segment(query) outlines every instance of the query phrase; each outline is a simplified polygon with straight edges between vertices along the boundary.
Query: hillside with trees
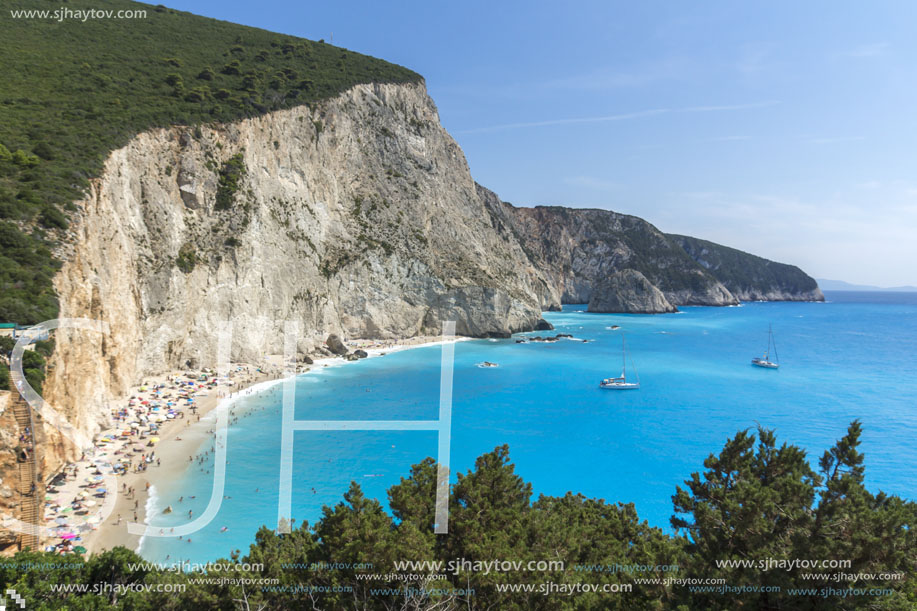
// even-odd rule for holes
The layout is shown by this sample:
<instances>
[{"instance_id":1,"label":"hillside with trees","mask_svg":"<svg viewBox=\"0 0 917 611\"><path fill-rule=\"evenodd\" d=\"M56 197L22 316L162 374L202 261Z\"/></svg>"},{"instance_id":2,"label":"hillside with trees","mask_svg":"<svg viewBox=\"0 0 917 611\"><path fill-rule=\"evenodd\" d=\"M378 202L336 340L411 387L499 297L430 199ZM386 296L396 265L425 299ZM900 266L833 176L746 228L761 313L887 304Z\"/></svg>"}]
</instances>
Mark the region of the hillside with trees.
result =
<instances>
[{"instance_id":1,"label":"hillside with trees","mask_svg":"<svg viewBox=\"0 0 917 611\"><path fill-rule=\"evenodd\" d=\"M388 490L389 513L379 500L367 498L355 482L335 507L325 507L317 524L300 523L287 535L262 526L246 555L236 551L225 562L259 569L231 573L234 579L261 579L260 585L224 585L193 583L202 575L149 569L134 552L120 548L87 559L66 556L76 567L21 570L14 563L60 563L61 556L23 551L0 565L0 587L13 589L43 609L424 609L577 610L594 609L825 610L866 609L903 610L917 608L917 504L865 489L864 457L858 450L861 425L853 421L844 437L824 453L814 470L802 448L778 442L772 430L740 431L674 492L673 536L640 520L632 504L613 503L569 493L562 497L532 496L532 486L516 474L506 445L478 458L473 470L458 475L450 497L450 533L433 534L436 464L429 458ZM59 586L102 583L140 588L149 583L187 588L182 592L64 593ZM475 570L448 563L457 561L513 561L545 570ZM850 560L843 569L789 568L775 565L796 560ZM396 569L396 561L441 561L443 569Z\"/></svg>"}]
</instances>

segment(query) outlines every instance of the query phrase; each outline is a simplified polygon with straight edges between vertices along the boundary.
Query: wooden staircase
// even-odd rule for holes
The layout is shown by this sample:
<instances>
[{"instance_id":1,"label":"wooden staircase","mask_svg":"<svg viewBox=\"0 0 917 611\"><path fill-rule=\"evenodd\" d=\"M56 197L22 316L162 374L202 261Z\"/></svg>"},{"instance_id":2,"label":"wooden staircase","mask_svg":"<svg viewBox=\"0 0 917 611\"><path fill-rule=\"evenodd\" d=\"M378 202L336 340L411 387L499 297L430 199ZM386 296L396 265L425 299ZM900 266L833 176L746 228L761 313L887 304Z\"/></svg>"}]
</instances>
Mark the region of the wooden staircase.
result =
<instances>
[{"instance_id":1,"label":"wooden staircase","mask_svg":"<svg viewBox=\"0 0 917 611\"><path fill-rule=\"evenodd\" d=\"M20 498L20 514L19 519L27 525L34 525L32 532L20 534L19 549L24 550L29 547L33 551L39 551L39 533L40 503L42 496L42 490L38 467L37 448L34 421L31 408L22 396L14 392L12 404L14 414L21 436L28 430L27 438L22 447L30 446L27 459L23 460L22 454L17 455L19 470L18 490Z\"/></svg>"}]
</instances>

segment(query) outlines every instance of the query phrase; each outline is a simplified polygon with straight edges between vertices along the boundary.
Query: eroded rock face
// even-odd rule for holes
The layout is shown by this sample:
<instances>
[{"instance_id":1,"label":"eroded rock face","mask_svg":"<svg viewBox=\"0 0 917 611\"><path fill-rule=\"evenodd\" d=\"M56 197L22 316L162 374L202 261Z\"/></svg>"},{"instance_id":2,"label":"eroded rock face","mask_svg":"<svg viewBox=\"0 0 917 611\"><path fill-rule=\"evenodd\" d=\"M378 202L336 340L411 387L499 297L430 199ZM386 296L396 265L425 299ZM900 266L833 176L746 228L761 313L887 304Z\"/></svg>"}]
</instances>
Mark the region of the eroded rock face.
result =
<instances>
[{"instance_id":1,"label":"eroded rock face","mask_svg":"<svg viewBox=\"0 0 917 611\"><path fill-rule=\"evenodd\" d=\"M629 269L616 272L599 282L593 291L588 306L588 311L598 313L667 313L676 312L677 308L670 303L662 292L657 288L642 274L636 270Z\"/></svg>"},{"instance_id":2,"label":"eroded rock face","mask_svg":"<svg viewBox=\"0 0 917 611\"><path fill-rule=\"evenodd\" d=\"M498 234L478 193L461 150L440 125L435 107L421 84L357 86L327 102L282 111L228 125L162 129L141 134L111 154L87 198L77 204L72 251L55 281L61 304L60 316L99 319L110 324L109 336L85 332L59 333L46 396L83 431L93 435L108 422L107 402L144 376L187 366L215 366L217 331L221 321L233 321L232 360L256 363L282 352L284 321L296 321L301 331L297 348L299 355L318 352L330 332L345 338L400 338L441 332L444 320L455 320L457 334L486 337L533 329L540 321L546 282L514 238ZM244 171L236 189L228 195L219 170L239 158Z\"/></svg>"},{"instance_id":3,"label":"eroded rock face","mask_svg":"<svg viewBox=\"0 0 917 611\"><path fill-rule=\"evenodd\" d=\"M560 303L589 303L600 282L617 272L627 269L639 271L651 284L661 291L670 305L692 305L723 306L751 300L819 301L824 299L814 279L795 266L783 264L697 238L663 233L645 220L609 210L564 208L559 206L516 207L502 201L492 192L478 185L478 192L491 215L494 228L501 235L518 239L532 265L519 273L533 271L547 280L547 284L539 293L543 310L557 310Z\"/></svg>"},{"instance_id":4,"label":"eroded rock face","mask_svg":"<svg viewBox=\"0 0 917 611\"><path fill-rule=\"evenodd\" d=\"M516 237L527 253L534 269L547 279L548 285L542 295L542 307L546 310L556 309L558 303L589 303L598 284L616 272L626 269L638 270L649 282L660 290L672 305L733 305L739 302L720 281L696 262L676 243L645 220L608 210L566 208L557 206L517 207L500 201L496 195L479 185L478 190L495 220L494 225L505 233Z\"/></svg>"}]
</instances>

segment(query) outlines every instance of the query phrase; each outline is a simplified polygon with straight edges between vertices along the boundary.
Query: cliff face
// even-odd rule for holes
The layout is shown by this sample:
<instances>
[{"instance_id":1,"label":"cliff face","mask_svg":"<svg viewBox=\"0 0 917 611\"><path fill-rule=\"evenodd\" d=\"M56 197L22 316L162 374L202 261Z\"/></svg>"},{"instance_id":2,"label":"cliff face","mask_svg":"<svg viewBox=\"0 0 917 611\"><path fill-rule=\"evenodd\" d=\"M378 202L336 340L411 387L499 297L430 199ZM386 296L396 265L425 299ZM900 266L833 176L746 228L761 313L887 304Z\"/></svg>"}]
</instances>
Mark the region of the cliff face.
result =
<instances>
[{"instance_id":1,"label":"cliff face","mask_svg":"<svg viewBox=\"0 0 917 611\"><path fill-rule=\"evenodd\" d=\"M613 273L610 277L602 280L595 286L588 304L588 311L598 313L671 313L678 310L665 297L662 292L651 283L638 271L631 269L627 269Z\"/></svg>"},{"instance_id":2,"label":"cliff face","mask_svg":"<svg viewBox=\"0 0 917 611\"><path fill-rule=\"evenodd\" d=\"M563 303L589 303L597 286L618 271L629 270L637 271L659 290L670 305L732 305L739 302L722 283L699 265L677 244L649 223L637 217L605 210L552 207L518 208L500 201L494 194L479 185L478 190L494 217L499 220L523 247L535 266L552 285L542 303L547 310L556 307L558 299ZM646 304L646 312L657 310L651 299Z\"/></svg>"},{"instance_id":3,"label":"cliff face","mask_svg":"<svg viewBox=\"0 0 917 611\"><path fill-rule=\"evenodd\" d=\"M442 320L456 320L458 335L501 336L535 327L541 320L541 295L548 294L547 283L515 240L507 240L495 232L460 149L439 124L436 108L421 85L360 85L325 103L287 110L225 126L159 130L142 134L110 156L89 197L80 203L74 250L56 279L63 317L86 317L108 321L112 331L106 338L84 332L60 333L47 386L50 399L89 433L97 432L107 416L106 400L147 374L187 366L213 366L216 353L216 328L220 320L233 320L232 359L259 363L264 355L281 353L284 320L298 320L303 331L298 349L305 353L320 345L330 332L348 337L387 338L440 333Z\"/></svg>"},{"instance_id":4,"label":"cliff face","mask_svg":"<svg viewBox=\"0 0 917 611\"><path fill-rule=\"evenodd\" d=\"M667 236L681 246L689 256L710 273L719 279L735 296L744 301L823 301L824 297L816 281L797 267L772 261L731 248L693 237L672 234Z\"/></svg>"}]
</instances>

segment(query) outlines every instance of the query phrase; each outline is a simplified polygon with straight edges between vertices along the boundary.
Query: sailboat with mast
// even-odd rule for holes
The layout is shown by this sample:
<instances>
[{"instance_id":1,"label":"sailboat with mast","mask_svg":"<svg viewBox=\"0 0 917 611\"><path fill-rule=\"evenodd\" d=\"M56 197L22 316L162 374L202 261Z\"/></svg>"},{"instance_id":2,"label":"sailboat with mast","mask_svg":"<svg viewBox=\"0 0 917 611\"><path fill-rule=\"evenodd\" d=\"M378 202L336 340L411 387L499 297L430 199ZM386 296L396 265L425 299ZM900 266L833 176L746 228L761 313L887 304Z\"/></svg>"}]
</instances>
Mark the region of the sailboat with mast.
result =
<instances>
[{"instance_id":1,"label":"sailboat with mast","mask_svg":"<svg viewBox=\"0 0 917 611\"><path fill-rule=\"evenodd\" d=\"M776 345L771 326L769 324L768 343L767 350L762 357L755 357L751 360L752 365L764 368L776 369L779 368L779 360L777 352ZM770 361L771 350L773 350L774 360Z\"/></svg>"},{"instance_id":2,"label":"sailboat with mast","mask_svg":"<svg viewBox=\"0 0 917 611\"><path fill-rule=\"evenodd\" d=\"M600 388L605 389L623 390L630 389L639 389L640 385L635 364L633 368L635 381L628 382L626 374L626 341L622 335L622 372L620 377L605 378L600 383Z\"/></svg>"}]
</instances>

